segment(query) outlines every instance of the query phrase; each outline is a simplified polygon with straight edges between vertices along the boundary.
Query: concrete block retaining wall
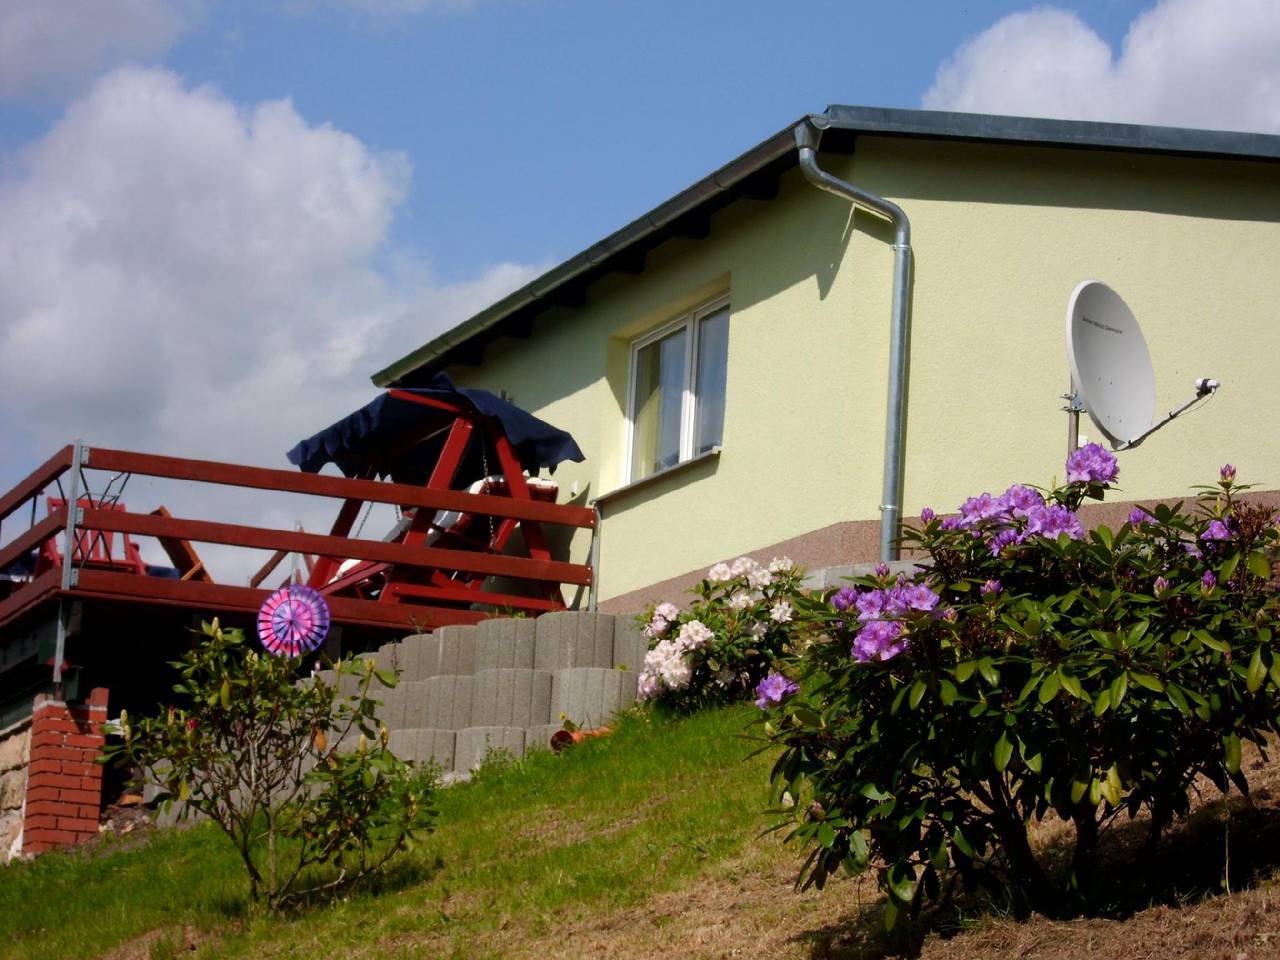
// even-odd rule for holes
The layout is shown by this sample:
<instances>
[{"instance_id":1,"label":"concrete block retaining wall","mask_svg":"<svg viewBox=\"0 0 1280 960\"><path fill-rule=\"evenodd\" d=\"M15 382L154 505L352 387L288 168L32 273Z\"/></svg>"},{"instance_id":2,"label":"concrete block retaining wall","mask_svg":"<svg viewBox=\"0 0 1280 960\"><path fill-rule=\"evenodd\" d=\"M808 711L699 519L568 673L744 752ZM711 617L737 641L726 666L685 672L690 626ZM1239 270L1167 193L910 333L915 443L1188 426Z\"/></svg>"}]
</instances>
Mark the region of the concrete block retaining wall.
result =
<instances>
[{"instance_id":1,"label":"concrete block retaining wall","mask_svg":"<svg viewBox=\"0 0 1280 960\"><path fill-rule=\"evenodd\" d=\"M505 750L520 758L529 749L548 746L552 734L562 727L564 718L586 729L606 725L614 714L635 702L637 679L648 647L632 617L572 611L545 614L537 619L492 619L473 626L452 626L383 645L373 656L379 668L398 668L401 680L394 689L377 688L374 695L382 701L376 716L389 730L391 750L403 758L418 761L436 760L448 773L472 770L491 748ZM353 693L356 682L343 680L343 691Z\"/></svg>"}]
</instances>

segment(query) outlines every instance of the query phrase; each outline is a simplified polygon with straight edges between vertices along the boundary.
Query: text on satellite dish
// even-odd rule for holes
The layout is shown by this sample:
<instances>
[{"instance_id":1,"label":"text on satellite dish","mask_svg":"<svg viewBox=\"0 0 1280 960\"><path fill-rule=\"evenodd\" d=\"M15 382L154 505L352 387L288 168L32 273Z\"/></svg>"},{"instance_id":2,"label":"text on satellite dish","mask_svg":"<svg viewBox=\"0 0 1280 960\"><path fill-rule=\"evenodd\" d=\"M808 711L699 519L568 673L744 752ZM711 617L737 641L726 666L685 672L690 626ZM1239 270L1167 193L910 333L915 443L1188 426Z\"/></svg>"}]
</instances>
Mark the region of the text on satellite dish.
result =
<instances>
[{"instance_id":1,"label":"text on satellite dish","mask_svg":"<svg viewBox=\"0 0 1280 960\"><path fill-rule=\"evenodd\" d=\"M1102 323L1093 320L1086 316L1081 315L1081 320L1086 323L1094 327L1113 333L1120 335L1123 335L1124 331L1118 329Z\"/></svg>"}]
</instances>

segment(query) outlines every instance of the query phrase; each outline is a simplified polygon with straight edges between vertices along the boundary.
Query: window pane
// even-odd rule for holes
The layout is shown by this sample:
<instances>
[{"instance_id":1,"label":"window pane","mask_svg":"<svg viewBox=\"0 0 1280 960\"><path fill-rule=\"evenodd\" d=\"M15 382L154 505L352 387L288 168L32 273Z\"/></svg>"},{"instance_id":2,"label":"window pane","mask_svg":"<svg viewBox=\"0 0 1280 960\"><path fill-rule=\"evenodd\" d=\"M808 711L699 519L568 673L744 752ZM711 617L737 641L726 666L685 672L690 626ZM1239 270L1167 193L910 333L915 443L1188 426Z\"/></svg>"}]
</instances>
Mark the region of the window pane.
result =
<instances>
[{"instance_id":1,"label":"window pane","mask_svg":"<svg viewBox=\"0 0 1280 960\"><path fill-rule=\"evenodd\" d=\"M647 346L637 352L631 481L639 480L658 470L673 466L679 462L681 423L685 374L686 328L682 328Z\"/></svg>"},{"instance_id":2,"label":"window pane","mask_svg":"<svg viewBox=\"0 0 1280 960\"><path fill-rule=\"evenodd\" d=\"M695 453L703 453L722 443L727 359L728 308L701 319L699 330L696 386L697 396L697 418L695 438Z\"/></svg>"}]
</instances>

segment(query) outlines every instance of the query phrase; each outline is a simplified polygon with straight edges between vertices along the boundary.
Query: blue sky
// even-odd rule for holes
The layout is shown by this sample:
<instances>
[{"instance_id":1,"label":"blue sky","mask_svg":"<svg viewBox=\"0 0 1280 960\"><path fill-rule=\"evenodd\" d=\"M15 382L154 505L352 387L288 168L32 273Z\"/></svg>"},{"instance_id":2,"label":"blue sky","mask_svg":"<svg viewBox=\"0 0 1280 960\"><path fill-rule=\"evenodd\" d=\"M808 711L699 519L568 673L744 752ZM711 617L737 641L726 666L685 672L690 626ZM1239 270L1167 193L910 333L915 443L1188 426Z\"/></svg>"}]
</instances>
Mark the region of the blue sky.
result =
<instances>
[{"instance_id":1,"label":"blue sky","mask_svg":"<svg viewBox=\"0 0 1280 960\"><path fill-rule=\"evenodd\" d=\"M966 40L1024 4L1006 2L806 3L801 15L776 2L603 2L599 0L478 0L471 4L440 4L396 15L315 3L229 2L206 8L183 39L156 61L172 66L191 86L210 82L239 104L289 97L309 123L330 123L375 149L403 151L413 164L413 183L390 232L391 245L429 257L444 280L462 279L488 263L561 260L664 199L807 111L819 111L832 102L917 108L941 61ZM11 148L38 134L57 117L61 102L10 105L0 116L0 142ZM1118 44L1132 16L1145 6L1134 0L1098 0L1070 5L1107 41Z\"/></svg>"},{"instance_id":2,"label":"blue sky","mask_svg":"<svg viewBox=\"0 0 1280 960\"><path fill-rule=\"evenodd\" d=\"M1053 5L983 0L891 4L566 0L3 0L0 4L0 486L6 486L67 441L278 466L293 443L371 398L369 375L632 219L806 113L837 103L1112 120L1280 132L1280 4L1274 0L1081 0ZM302 513L252 501L240 516L287 527ZM180 515L188 493L165 494Z\"/></svg>"}]
</instances>

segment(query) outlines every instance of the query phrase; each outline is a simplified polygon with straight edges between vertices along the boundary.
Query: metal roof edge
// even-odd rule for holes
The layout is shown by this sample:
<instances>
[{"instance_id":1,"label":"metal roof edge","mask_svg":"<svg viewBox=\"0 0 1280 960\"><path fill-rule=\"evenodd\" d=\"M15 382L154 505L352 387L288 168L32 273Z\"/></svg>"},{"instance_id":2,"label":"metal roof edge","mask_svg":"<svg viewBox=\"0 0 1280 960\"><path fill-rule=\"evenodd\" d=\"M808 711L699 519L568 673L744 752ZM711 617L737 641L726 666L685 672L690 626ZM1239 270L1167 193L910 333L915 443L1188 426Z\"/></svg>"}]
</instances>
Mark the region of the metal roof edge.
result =
<instances>
[{"instance_id":1,"label":"metal roof edge","mask_svg":"<svg viewBox=\"0 0 1280 960\"><path fill-rule=\"evenodd\" d=\"M806 115L820 129L863 135L895 136L1164 153L1247 160L1280 161L1280 136L1268 134L1014 116L839 105L829 105L825 113ZM602 264L795 149L793 123L617 231L546 272L529 283L372 375L373 384L383 388L487 331L517 311L545 297L561 285Z\"/></svg>"},{"instance_id":2,"label":"metal roof edge","mask_svg":"<svg viewBox=\"0 0 1280 960\"><path fill-rule=\"evenodd\" d=\"M443 334L371 376L373 383L381 388L386 386L495 325L515 311L545 296L557 287L612 257L680 217L794 149L792 124L602 240L572 257Z\"/></svg>"}]
</instances>

